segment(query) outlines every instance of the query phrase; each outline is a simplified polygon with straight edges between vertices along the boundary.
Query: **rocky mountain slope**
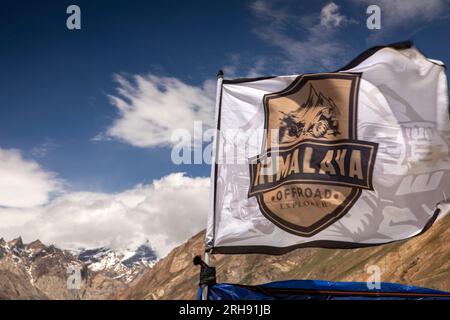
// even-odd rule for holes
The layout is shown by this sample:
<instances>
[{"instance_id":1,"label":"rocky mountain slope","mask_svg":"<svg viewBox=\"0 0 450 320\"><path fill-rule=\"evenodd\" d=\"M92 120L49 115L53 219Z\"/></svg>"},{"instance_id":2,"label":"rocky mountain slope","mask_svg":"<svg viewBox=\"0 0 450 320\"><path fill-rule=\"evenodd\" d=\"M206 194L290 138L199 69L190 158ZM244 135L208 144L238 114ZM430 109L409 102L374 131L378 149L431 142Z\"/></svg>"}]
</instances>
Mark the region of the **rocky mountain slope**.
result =
<instances>
[{"instance_id":1,"label":"rocky mountain slope","mask_svg":"<svg viewBox=\"0 0 450 320\"><path fill-rule=\"evenodd\" d=\"M151 247L148 241L146 243L141 245L135 250L127 250L123 252L118 252L106 247L103 247L91 249L82 249L76 254L78 259L87 265L89 269L95 272L102 272L109 277L123 282L128 284L140 277L148 269L153 266L157 259L157 256Z\"/></svg>"},{"instance_id":2,"label":"rocky mountain slope","mask_svg":"<svg viewBox=\"0 0 450 320\"><path fill-rule=\"evenodd\" d=\"M38 240L25 245L20 237L8 242L0 238L0 299L105 299L114 293L127 287L130 283L147 270L154 263L156 256L147 243L125 256L116 253L112 250L105 248L98 250L95 255L89 255L96 250L84 250L77 255L65 250L59 249L52 245L47 246ZM78 289L74 290L68 288L68 279L70 278L69 267L78 269L81 277Z\"/></svg>"},{"instance_id":3,"label":"rocky mountain slope","mask_svg":"<svg viewBox=\"0 0 450 320\"><path fill-rule=\"evenodd\" d=\"M386 245L369 248L338 250L311 248L299 249L282 256L254 255L214 255L215 263L217 268L218 282L226 282L246 284L257 284L279 280L298 279L316 279L340 281L368 281L367 266L376 265L382 270L381 281L392 282L422 286L450 291L450 215L437 223L423 235L408 240ZM194 299L198 285L199 268L193 266L192 261L194 256L203 252L204 232L201 232L182 245L174 249L166 258L162 259L139 280L135 285L125 289L114 297L118 299Z\"/></svg>"}]
</instances>

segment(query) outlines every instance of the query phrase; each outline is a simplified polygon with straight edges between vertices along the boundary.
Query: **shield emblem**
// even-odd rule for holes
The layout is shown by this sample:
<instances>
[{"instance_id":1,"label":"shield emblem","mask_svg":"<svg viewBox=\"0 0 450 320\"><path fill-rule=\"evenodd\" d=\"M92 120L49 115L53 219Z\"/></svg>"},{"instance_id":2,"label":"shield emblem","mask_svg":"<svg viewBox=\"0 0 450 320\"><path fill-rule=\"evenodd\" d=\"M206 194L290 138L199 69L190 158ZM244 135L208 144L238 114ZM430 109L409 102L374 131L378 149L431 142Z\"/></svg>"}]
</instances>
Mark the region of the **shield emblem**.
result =
<instances>
[{"instance_id":1,"label":"shield emblem","mask_svg":"<svg viewBox=\"0 0 450 320\"><path fill-rule=\"evenodd\" d=\"M251 185L249 189L249 197L255 196L261 211L265 217L284 230L300 236L309 237L314 235L331 225L345 215L360 196L363 189L372 189L372 173L377 147L375 143L357 140L357 102L360 73L327 73L304 75L300 76L284 90L264 96L265 131L261 154L250 160Z\"/></svg>"}]
</instances>

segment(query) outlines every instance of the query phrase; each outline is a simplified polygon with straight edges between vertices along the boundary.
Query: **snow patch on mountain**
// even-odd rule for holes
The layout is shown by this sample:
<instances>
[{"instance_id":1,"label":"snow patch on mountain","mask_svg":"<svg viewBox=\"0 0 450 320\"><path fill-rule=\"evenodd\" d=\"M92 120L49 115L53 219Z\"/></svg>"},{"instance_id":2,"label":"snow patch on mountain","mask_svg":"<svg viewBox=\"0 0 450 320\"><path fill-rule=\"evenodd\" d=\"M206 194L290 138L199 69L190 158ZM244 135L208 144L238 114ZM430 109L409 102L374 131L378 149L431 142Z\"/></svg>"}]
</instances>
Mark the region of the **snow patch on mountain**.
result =
<instances>
[{"instance_id":1,"label":"snow patch on mountain","mask_svg":"<svg viewBox=\"0 0 450 320\"><path fill-rule=\"evenodd\" d=\"M117 251L107 247L103 247L86 249L80 249L76 255L79 260L85 263L90 270L97 272L103 272L112 278L120 280L126 283L132 282L141 275L146 270L154 265L157 260L157 256L155 252L148 241L147 242L139 246L134 250L128 249Z\"/></svg>"}]
</instances>

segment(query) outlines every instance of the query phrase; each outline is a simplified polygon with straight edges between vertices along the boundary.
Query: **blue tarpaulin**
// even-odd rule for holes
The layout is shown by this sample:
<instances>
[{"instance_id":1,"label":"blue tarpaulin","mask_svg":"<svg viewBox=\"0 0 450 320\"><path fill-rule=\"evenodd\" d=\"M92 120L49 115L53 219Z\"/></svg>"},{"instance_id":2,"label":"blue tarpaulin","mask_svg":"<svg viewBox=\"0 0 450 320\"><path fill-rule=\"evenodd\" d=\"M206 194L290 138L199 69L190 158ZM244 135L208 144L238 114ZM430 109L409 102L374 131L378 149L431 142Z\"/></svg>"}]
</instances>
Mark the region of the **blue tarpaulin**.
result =
<instances>
[{"instance_id":1,"label":"blue tarpaulin","mask_svg":"<svg viewBox=\"0 0 450 320\"><path fill-rule=\"evenodd\" d=\"M288 281L282 281L259 285L251 286L236 284L219 283L208 287L208 300L375 300L450 300L450 293L432 289L392 283L381 283L380 288L369 289L367 283L363 282L336 282L316 280L292 280ZM201 296L201 288L198 293L199 300Z\"/></svg>"}]
</instances>

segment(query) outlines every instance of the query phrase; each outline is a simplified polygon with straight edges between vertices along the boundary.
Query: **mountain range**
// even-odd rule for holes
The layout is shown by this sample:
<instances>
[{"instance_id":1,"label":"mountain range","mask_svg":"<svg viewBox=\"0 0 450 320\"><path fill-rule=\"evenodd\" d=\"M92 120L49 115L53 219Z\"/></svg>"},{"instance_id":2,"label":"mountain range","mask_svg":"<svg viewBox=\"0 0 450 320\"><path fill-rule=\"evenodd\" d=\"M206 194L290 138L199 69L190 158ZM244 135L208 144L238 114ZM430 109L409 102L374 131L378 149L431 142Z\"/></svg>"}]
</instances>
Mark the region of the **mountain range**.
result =
<instances>
[{"instance_id":1,"label":"mountain range","mask_svg":"<svg viewBox=\"0 0 450 320\"><path fill-rule=\"evenodd\" d=\"M145 271L153 266L157 259L156 254L151 247L148 241L146 243L141 245L135 250L127 250L123 252L119 252L107 247L102 247L91 249L80 249L78 252L74 252L77 258L86 265L92 271L97 272L101 272L113 279L119 280L127 284L132 282L138 278Z\"/></svg>"},{"instance_id":2,"label":"mountain range","mask_svg":"<svg viewBox=\"0 0 450 320\"><path fill-rule=\"evenodd\" d=\"M20 238L7 242L0 238L0 299L194 299L198 288L199 268L193 265L192 261L195 255L203 254L205 233L202 231L181 245L175 248L165 257L156 261L156 255L148 243L131 252L119 253L107 248L84 249L72 252L59 249L51 245L47 246L37 241L25 245ZM377 265L381 272L381 281L414 285L450 291L450 215L439 221L425 233L411 239L374 247L355 249L332 249L310 248L298 249L282 256L258 255L213 255L212 262L217 268L217 282L249 284L260 284L278 280L299 279L316 279L336 281L367 281L370 276L367 272L369 266ZM81 290L67 290L67 269L68 265L78 265L82 272Z\"/></svg>"},{"instance_id":3,"label":"mountain range","mask_svg":"<svg viewBox=\"0 0 450 320\"><path fill-rule=\"evenodd\" d=\"M148 242L140 246L135 250L129 250L119 253L109 248L82 249L75 251L62 250L52 245L46 245L38 240L25 245L20 237L8 242L0 238L0 299L106 299L119 290L123 290L139 278L153 265L157 258L155 253ZM69 289L68 280L74 269L78 270L80 277L79 287L75 290Z\"/></svg>"},{"instance_id":4,"label":"mountain range","mask_svg":"<svg viewBox=\"0 0 450 320\"><path fill-rule=\"evenodd\" d=\"M335 281L365 281L369 280L368 266L377 265L381 272L381 281L423 286L450 292L450 214L439 221L425 233L411 239L389 244L360 249L332 249L310 248L298 249L284 255L276 256L251 254L245 255L213 255L212 260L217 269L217 281L252 285L281 280L304 279L315 279ZM166 257L162 259L133 285L120 291L114 298L119 299L194 299L198 288L199 268L194 266L192 262L194 256L203 253L205 232L200 232L182 245L176 248Z\"/></svg>"}]
</instances>

